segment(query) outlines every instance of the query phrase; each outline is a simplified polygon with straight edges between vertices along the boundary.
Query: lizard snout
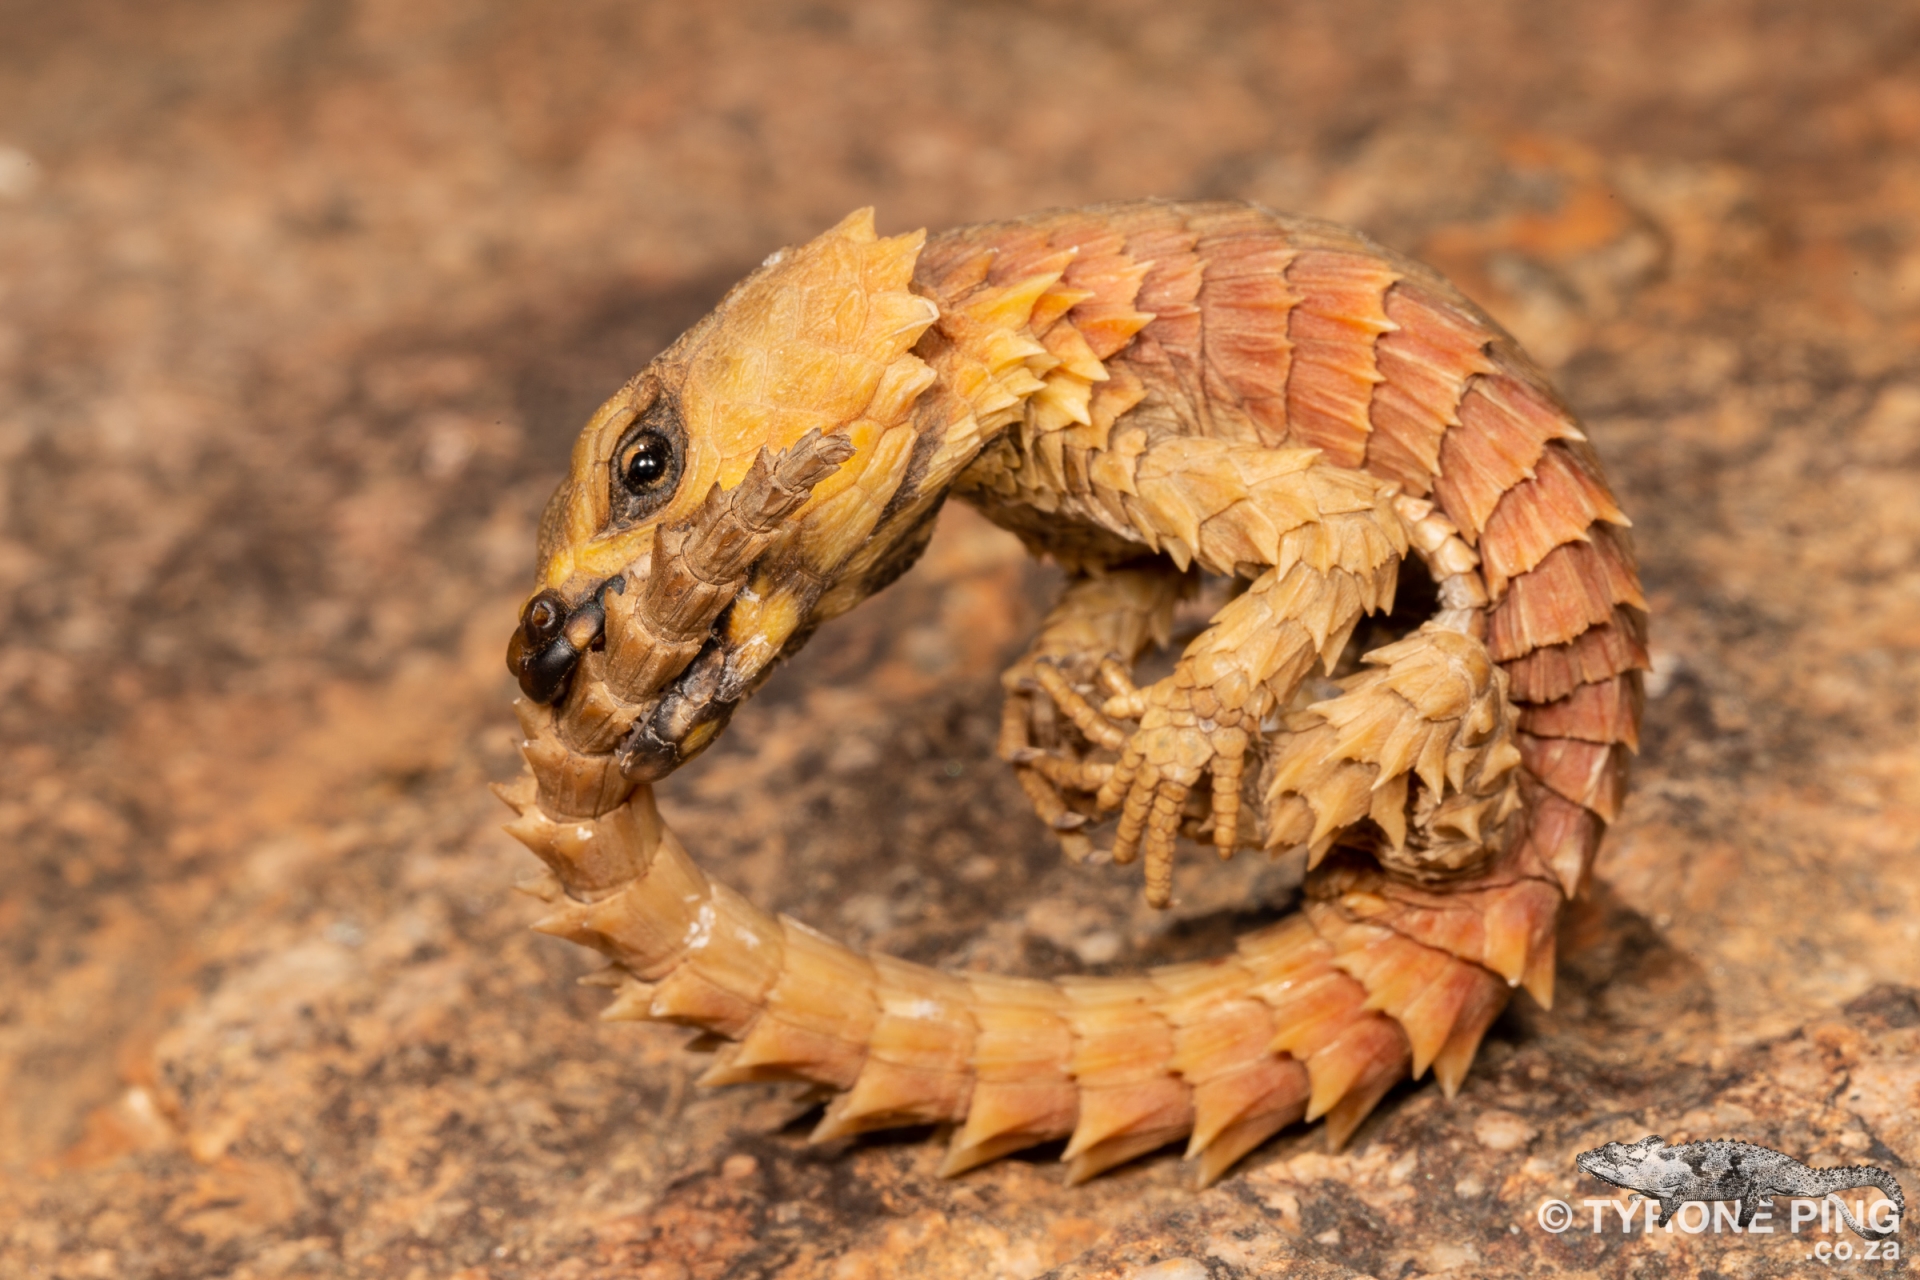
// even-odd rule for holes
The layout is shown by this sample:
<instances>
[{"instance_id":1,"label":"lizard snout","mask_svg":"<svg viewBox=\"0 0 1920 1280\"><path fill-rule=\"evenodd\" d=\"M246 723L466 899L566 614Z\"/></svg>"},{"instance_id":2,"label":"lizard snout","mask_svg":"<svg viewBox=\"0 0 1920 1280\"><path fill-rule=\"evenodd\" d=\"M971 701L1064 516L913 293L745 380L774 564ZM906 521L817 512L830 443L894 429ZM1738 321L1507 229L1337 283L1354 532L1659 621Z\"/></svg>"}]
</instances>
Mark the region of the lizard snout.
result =
<instances>
[{"instance_id":1,"label":"lizard snout","mask_svg":"<svg viewBox=\"0 0 1920 1280\"><path fill-rule=\"evenodd\" d=\"M606 615L601 596L609 584L604 584L579 605L570 607L558 592L548 588L535 595L523 609L519 624L509 641L506 662L524 694L535 703L549 704L561 699L581 655L602 640Z\"/></svg>"}]
</instances>

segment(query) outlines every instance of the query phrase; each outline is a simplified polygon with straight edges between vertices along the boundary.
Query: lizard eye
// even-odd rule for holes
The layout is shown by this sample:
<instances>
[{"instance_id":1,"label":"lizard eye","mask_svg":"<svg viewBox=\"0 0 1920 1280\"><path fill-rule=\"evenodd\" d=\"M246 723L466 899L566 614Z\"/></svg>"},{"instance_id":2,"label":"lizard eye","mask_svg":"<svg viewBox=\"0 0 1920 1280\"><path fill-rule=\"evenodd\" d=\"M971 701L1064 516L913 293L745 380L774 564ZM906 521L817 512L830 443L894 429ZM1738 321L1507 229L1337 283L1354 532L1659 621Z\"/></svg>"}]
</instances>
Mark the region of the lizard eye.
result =
<instances>
[{"instance_id":1,"label":"lizard eye","mask_svg":"<svg viewBox=\"0 0 1920 1280\"><path fill-rule=\"evenodd\" d=\"M638 437L625 451L620 472L622 481L630 492L638 496L645 496L666 479L673 461L671 443L658 433L648 432Z\"/></svg>"},{"instance_id":2,"label":"lizard eye","mask_svg":"<svg viewBox=\"0 0 1920 1280\"><path fill-rule=\"evenodd\" d=\"M636 420L622 437L611 458L610 509L619 523L630 523L643 519L667 504L679 484L684 465L684 432L676 406L670 402L658 402Z\"/></svg>"}]
</instances>

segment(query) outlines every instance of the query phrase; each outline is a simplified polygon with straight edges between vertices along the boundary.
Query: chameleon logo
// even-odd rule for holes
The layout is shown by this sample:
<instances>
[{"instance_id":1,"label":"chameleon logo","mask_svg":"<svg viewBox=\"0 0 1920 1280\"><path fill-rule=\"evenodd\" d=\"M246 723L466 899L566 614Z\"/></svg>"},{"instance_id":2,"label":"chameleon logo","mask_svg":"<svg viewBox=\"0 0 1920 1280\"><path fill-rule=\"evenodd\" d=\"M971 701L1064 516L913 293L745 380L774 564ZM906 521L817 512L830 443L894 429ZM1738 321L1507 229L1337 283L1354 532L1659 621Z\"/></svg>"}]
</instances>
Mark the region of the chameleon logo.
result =
<instances>
[{"instance_id":1,"label":"chameleon logo","mask_svg":"<svg viewBox=\"0 0 1920 1280\"><path fill-rule=\"evenodd\" d=\"M1715 1139L1668 1147L1658 1135L1650 1135L1631 1145L1614 1141L1576 1156L1578 1168L1604 1181L1637 1193L1630 1203L1646 1198L1660 1202L1660 1225L1670 1223L1684 1203L1739 1200L1738 1227L1747 1230L1762 1204L1771 1209L1773 1194L1822 1198L1832 1195L1845 1223L1865 1241L1886 1240L1896 1234L1905 1203L1900 1185L1890 1173L1873 1165L1815 1169L1778 1151L1740 1141ZM1835 1193L1843 1189L1876 1186L1893 1202L1897 1215L1888 1229L1879 1231L1861 1223Z\"/></svg>"}]
</instances>

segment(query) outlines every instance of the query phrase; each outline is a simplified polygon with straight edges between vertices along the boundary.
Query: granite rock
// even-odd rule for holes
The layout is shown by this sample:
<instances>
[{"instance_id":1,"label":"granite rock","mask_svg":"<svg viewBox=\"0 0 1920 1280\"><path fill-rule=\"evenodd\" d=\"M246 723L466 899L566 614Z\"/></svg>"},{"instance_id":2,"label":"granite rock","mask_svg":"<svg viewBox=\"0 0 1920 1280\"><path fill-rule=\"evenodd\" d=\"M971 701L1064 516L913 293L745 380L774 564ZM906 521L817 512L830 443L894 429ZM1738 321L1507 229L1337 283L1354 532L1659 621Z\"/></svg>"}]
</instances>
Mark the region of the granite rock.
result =
<instances>
[{"instance_id":1,"label":"granite rock","mask_svg":"<svg viewBox=\"0 0 1920 1280\"><path fill-rule=\"evenodd\" d=\"M1741 1137L1815 1163L1878 1162L1920 1194L1920 17L1897 5L1401 3L751 3L76 0L7 8L0 58L0 1274L27 1277L804 1277L1675 1276L1802 1274L1818 1234L1626 1233L1572 1155L1608 1139ZM1198 1196L1169 1152L1069 1191L1047 1151L943 1182L924 1132L808 1147L804 1100L771 1088L702 1092L679 1031L598 1021L583 954L527 930L538 909L508 888L527 867L484 784L516 769L501 649L529 569L534 520L584 414L763 255L871 202L886 231L1138 194L1243 197L1348 221L1449 271L1545 362L1587 422L1632 516L1654 606L1656 663L1636 790L1562 936L1560 999L1505 1015L1458 1100L1404 1086L1337 1155L1312 1131L1285 1133ZM662 797L668 817L715 871L766 905L915 960L1026 972L1105 971L1206 953L1285 905L1291 885L1254 862L1196 880L1165 917L1139 906L1130 878L1063 867L992 754L997 671L1035 621L1051 582L1004 534L953 511L920 569L819 638ZM1545 1201L1569 1203L1570 1229L1542 1229Z\"/></svg>"}]
</instances>

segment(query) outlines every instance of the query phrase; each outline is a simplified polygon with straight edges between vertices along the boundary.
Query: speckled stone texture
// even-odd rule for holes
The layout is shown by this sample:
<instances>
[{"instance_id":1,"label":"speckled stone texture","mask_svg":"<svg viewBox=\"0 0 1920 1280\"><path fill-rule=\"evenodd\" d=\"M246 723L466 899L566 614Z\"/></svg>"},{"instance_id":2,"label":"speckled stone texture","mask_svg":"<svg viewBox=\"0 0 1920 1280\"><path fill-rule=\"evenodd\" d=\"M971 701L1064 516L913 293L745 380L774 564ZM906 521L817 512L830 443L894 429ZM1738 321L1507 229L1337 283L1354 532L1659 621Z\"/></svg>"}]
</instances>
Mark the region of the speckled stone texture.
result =
<instances>
[{"instance_id":1,"label":"speckled stone texture","mask_svg":"<svg viewBox=\"0 0 1920 1280\"><path fill-rule=\"evenodd\" d=\"M1879 1162L1920 1197L1920 16L1908 5L1388 3L741 4L12 0L0 22L0 1150L0 1273L10 1277L700 1277L1039 1277L1168 1280L1257 1276L1802 1275L1818 1236L1592 1232L1573 1153L1609 1139L1743 1137L1817 1163ZM1458 1100L1403 1087L1337 1156L1312 1132L1284 1135L1197 1197L1170 1153L1066 1191L1047 1152L941 1182L924 1133L807 1148L790 1093L696 1090L683 1032L598 1021L584 954L526 929L538 910L507 887L528 866L483 785L516 769L501 652L530 562L533 520L584 414L755 261L871 202L890 231L1134 194L1241 196L1352 222L1441 266L1520 334L1587 419L1636 526L1655 612L1656 663L1637 790L1602 855L1595 894L1563 930L1560 1003L1507 1014ZM1064 868L992 753L997 671L1036 620L1050 581L1004 536L956 511L920 570L824 634L663 797L668 817L713 870L766 905L917 960L1029 972L1114 968L1204 954L1286 904L1289 885L1254 861L1193 878L1168 916L1141 908L1130 876ZM1576 1227L1551 1235L1534 1216L1549 1196L1574 1205Z\"/></svg>"}]
</instances>

